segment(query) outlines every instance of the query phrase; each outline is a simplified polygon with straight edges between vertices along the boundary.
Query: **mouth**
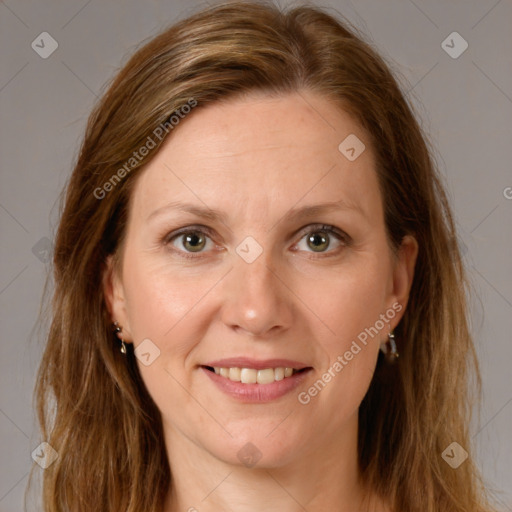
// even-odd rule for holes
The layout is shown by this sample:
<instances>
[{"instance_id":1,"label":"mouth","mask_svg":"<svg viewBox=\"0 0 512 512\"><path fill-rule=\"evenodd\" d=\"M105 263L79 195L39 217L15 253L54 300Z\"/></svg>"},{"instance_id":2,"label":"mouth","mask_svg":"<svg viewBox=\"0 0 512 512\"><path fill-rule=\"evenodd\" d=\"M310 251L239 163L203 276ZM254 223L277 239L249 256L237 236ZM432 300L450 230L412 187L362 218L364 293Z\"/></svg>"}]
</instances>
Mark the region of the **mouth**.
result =
<instances>
[{"instance_id":1,"label":"mouth","mask_svg":"<svg viewBox=\"0 0 512 512\"><path fill-rule=\"evenodd\" d=\"M230 367L208 366L203 366L206 370L214 373L232 381L244 384L269 384L289 378L296 374L304 372L312 368L310 367L297 368L287 367L271 367L260 369L241 367Z\"/></svg>"},{"instance_id":2,"label":"mouth","mask_svg":"<svg viewBox=\"0 0 512 512\"><path fill-rule=\"evenodd\" d=\"M301 362L284 359L256 360L243 357L209 361L208 363L199 367L213 384L224 394L239 401L247 403L258 403L269 402L280 399L291 393L307 379L309 374L313 371L313 367L307 366Z\"/></svg>"},{"instance_id":3,"label":"mouth","mask_svg":"<svg viewBox=\"0 0 512 512\"><path fill-rule=\"evenodd\" d=\"M204 375L225 395L240 402L249 403L258 403L271 402L291 395L293 391L303 384L313 371L313 367L302 362L290 359L254 359L249 357L241 356L209 361L199 367Z\"/></svg>"}]
</instances>

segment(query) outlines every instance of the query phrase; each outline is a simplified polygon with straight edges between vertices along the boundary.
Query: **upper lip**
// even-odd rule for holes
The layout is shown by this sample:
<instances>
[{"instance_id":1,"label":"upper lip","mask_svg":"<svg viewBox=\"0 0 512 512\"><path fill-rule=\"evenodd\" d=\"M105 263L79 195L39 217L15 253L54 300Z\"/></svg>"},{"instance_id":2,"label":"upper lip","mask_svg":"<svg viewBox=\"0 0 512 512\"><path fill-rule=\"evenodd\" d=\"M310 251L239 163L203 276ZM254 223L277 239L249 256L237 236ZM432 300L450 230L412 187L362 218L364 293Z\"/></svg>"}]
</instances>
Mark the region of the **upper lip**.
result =
<instances>
[{"instance_id":1,"label":"upper lip","mask_svg":"<svg viewBox=\"0 0 512 512\"><path fill-rule=\"evenodd\" d=\"M241 368L262 369L284 367L293 368L298 370L311 367L303 363L295 360L283 359L274 359L258 360L245 357L232 357L234 358L229 358L211 361L203 365L204 366L223 368Z\"/></svg>"}]
</instances>

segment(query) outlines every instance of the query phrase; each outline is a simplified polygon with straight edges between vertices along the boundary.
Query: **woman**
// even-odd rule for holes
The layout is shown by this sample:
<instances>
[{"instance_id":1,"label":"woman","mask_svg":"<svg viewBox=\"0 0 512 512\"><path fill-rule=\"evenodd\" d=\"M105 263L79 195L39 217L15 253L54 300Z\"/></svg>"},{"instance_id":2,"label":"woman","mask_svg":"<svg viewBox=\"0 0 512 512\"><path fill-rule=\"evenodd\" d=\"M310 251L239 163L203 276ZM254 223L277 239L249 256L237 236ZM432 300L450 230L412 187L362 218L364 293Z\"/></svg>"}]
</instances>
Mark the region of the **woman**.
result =
<instances>
[{"instance_id":1,"label":"woman","mask_svg":"<svg viewBox=\"0 0 512 512\"><path fill-rule=\"evenodd\" d=\"M45 511L258 511L492 511L470 454L468 370L479 375L466 317L465 279L449 205L418 124L384 61L352 31L318 9L302 6L285 13L265 4L232 2L205 10L170 28L141 48L120 72L91 115L79 157L68 187L55 247L55 288L52 323L36 389L43 436L59 456L44 472Z\"/></svg>"}]
</instances>

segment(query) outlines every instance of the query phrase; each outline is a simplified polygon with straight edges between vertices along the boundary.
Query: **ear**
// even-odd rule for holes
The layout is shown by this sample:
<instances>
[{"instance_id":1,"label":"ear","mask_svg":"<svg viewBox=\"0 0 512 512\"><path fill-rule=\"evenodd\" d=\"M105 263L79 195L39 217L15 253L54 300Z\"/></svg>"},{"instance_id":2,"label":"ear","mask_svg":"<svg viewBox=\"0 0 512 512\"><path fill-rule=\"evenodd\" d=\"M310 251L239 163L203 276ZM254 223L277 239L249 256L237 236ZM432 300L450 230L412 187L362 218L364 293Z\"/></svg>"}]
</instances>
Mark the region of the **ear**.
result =
<instances>
[{"instance_id":1,"label":"ear","mask_svg":"<svg viewBox=\"0 0 512 512\"><path fill-rule=\"evenodd\" d=\"M108 256L104 269L102 281L105 301L113 323L116 321L123 330L117 336L125 342L132 342L133 338L131 333L127 311L126 304L125 292L119 270L115 264L114 255Z\"/></svg>"},{"instance_id":2,"label":"ear","mask_svg":"<svg viewBox=\"0 0 512 512\"><path fill-rule=\"evenodd\" d=\"M410 235L406 235L403 239L395 259L392 277L392 284L388 307L392 307L396 302L402 306L399 310L395 307L397 314L392 323L392 329L394 329L404 314L408 300L414 276L414 271L418 253L418 244L415 238Z\"/></svg>"}]
</instances>

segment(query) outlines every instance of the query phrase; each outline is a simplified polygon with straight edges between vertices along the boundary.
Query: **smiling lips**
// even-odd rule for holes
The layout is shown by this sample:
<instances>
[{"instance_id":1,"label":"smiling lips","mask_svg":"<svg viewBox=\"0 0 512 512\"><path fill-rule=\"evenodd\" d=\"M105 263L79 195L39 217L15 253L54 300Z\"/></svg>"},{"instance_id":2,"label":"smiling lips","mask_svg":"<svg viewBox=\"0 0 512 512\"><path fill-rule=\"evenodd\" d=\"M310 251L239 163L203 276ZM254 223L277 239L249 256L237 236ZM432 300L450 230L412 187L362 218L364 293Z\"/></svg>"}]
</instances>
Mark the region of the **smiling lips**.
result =
<instances>
[{"instance_id":1,"label":"smiling lips","mask_svg":"<svg viewBox=\"0 0 512 512\"><path fill-rule=\"evenodd\" d=\"M297 361L278 359L259 361L246 358L233 358L209 362L201 367L211 380L225 393L244 402L258 402L274 400L288 393L302 382L311 367Z\"/></svg>"},{"instance_id":2,"label":"smiling lips","mask_svg":"<svg viewBox=\"0 0 512 512\"><path fill-rule=\"evenodd\" d=\"M269 384L276 381L280 381L304 370L310 367L298 361L283 359L277 359L257 360L244 357L236 357L208 362L203 367L223 377L235 382L240 382L244 384Z\"/></svg>"},{"instance_id":3,"label":"smiling lips","mask_svg":"<svg viewBox=\"0 0 512 512\"><path fill-rule=\"evenodd\" d=\"M267 384L287 378L300 371L293 368L287 367L268 368L262 369L231 367L232 368L220 367L213 367L213 369L216 374L229 379L235 382L240 382L243 384Z\"/></svg>"}]
</instances>

